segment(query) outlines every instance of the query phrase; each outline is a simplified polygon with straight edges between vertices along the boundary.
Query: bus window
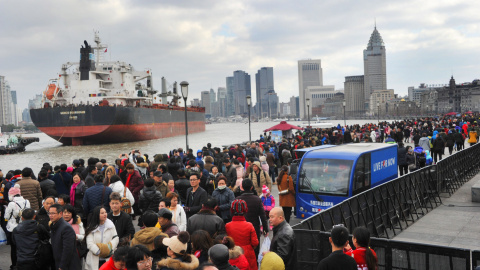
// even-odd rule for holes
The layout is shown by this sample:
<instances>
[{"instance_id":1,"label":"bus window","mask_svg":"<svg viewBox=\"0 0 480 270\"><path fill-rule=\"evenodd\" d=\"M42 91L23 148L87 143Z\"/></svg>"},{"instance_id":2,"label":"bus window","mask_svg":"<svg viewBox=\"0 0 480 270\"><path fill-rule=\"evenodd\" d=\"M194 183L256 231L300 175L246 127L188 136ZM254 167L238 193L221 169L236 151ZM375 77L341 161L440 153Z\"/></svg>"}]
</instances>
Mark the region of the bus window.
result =
<instances>
[{"instance_id":1,"label":"bus window","mask_svg":"<svg viewBox=\"0 0 480 270\"><path fill-rule=\"evenodd\" d=\"M347 196L349 187L350 177L353 161L349 160L323 159L307 159L309 158L303 160L299 180L299 193L312 193L312 189L316 193L321 194L332 195Z\"/></svg>"},{"instance_id":2,"label":"bus window","mask_svg":"<svg viewBox=\"0 0 480 270\"><path fill-rule=\"evenodd\" d=\"M353 191L352 195L354 195L364 191L371 187L371 164L370 160L371 158L370 153L366 153L368 154L364 154L358 159L354 172Z\"/></svg>"}]
</instances>

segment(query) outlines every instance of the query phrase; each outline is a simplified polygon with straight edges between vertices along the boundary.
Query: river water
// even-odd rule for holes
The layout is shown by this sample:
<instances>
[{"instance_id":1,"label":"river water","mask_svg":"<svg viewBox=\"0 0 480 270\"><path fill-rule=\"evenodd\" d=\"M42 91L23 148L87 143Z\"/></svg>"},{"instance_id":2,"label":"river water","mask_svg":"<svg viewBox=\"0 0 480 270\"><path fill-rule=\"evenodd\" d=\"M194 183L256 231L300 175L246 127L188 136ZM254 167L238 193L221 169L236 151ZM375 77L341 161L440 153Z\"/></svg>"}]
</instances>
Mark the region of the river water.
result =
<instances>
[{"instance_id":1,"label":"river water","mask_svg":"<svg viewBox=\"0 0 480 270\"><path fill-rule=\"evenodd\" d=\"M161 139L137 142L96 145L72 146L65 146L43 133L36 134L26 134L25 137L39 137L40 141L27 146L25 152L16 154L0 156L0 168L5 172L11 169L21 169L25 167L31 167L36 174L41 168L43 163L48 162L53 166L65 163L70 167L74 159L82 158L86 161L90 157L105 158L109 164L113 164L115 159L122 153L128 153L137 148L143 154L147 153L152 161L153 155L159 153L167 153L171 150L181 147L185 149L186 143L184 135ZM249 137L248 123L221 123L206 125L206 131L201 133L189 134L189 147L193 149L195 153L209 142L215 147L248 141ZM252 140L258 139L262 131L280 123L276 122L257 122L251 124L251 132ZM346 120L347 125L360 124L362 125L369 122L378 122L374 120ZM335 125L339 124L343 125L344 120L329 120L325 121ZM298 125L304 122L295 122L293 121L289 124Z\"/></svg>"}]
</instances>

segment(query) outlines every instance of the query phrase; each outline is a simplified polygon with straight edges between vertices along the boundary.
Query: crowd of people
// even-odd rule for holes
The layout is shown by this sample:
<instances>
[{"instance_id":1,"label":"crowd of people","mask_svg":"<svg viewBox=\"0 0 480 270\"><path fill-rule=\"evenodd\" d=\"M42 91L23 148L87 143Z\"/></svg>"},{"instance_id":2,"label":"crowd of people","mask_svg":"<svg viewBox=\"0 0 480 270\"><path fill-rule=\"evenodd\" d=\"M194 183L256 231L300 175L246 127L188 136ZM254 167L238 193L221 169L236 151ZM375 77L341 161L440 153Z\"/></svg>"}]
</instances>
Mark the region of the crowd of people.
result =
<instances>
[{"instance_id":1,"label":"crowd of people","mask_svg":"<svg viewBox=\"0 0 480 270\"><path fill-rule=\"evenodd\" d=\"M11 269L235 269L294 269L296 264L296 249L295 236L289 223L295 204L295 190L296 170L293 161L302 157L302 152L293 150L326 144L360 143L364 142L397 143L400 175L442 159L446 147L450 153L463 149L466 138L471 145L477 142L480 129L474 117L466 116L458 118L403 120L397 122L333 127L329 129L309 129L297 132L292 138L284 138L279 142L272 141L268 134L263 134L258 141L222 148L212 147L210 143L194 154L193 150L174 149L167 154L155 154L151 162L148 155L136 150L121 155L110 165L106 160L92 157L87 160L75 159L70 165L62 164L53 167L47 162L36 175L29 167L0 173L1 186L0 204L4 205L1 212L1 226L6 233L11 252ZM368 248L368 230L360 228L353 232L355 250L347 250L348 242L344 242L346 228L335 228L332 232L332 250L343 254L332 253L331 262L322 263L326 268L345 256L368 258L355 264L366 264L372 270L374 252ZM273 235L270 247L259 255L261 236L267 237L272 229ZM272 188L278 189L278 206L271 192ZM415 147L403 145L412 141Z\"/></svg>"}]
</instances>

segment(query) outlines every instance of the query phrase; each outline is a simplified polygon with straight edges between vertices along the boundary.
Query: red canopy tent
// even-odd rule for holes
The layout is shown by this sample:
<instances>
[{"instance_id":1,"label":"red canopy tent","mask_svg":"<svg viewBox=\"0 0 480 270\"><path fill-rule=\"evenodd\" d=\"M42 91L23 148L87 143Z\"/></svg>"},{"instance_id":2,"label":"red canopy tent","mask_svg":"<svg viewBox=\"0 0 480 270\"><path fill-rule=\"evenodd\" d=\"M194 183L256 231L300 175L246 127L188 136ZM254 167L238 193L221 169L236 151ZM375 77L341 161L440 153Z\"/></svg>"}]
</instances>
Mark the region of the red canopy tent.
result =
<instances>
[{"instance_id":1,"label":"red canopy tent","mask_svg":"<svg viewBox=\"0 0 480 270\"><path fill-rule=\"evenodd\" d=\"M264 132L273 131L288 131L293 129L302 130L303 130L303 128L289 124L285 121L281 121L280 123L268 129L264 130Z\"/></svg>"}]
</instances>

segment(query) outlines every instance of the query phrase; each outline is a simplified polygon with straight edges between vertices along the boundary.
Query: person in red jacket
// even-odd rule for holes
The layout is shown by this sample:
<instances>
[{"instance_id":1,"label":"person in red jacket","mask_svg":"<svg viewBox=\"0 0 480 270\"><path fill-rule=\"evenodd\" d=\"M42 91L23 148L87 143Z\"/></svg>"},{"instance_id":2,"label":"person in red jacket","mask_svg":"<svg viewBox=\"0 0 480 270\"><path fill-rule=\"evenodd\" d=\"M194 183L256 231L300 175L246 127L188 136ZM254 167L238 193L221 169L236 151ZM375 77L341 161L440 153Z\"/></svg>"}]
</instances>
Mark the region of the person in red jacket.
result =
<instances>
[{"instance_id":1,"label":"person in red jacket","mask_svg":"<svg viewBox=\"0 0 480 270\"><path fill-rule=\"evenodd\" d=\"M244 252L242 248L236 245L232 237L228 236L226 236L222 239L222 243L228 247L229 251L230 258L229 261L230 265L235 266L240 270L250 270L250 265L247 259L244 254Z\"/></svg>"},{"instance_id":2,"label":"person in red jacket","mask_svg":"<svg viewBox=\"0 0 480 270\"><path fill-rule=\"evenodd\" d=\"M126 269L125 261L128 254L129 248L128 246L122 246L124 247L119 247L110 258L107 262L102 265L99 270L119 270Z\"/></svg>"},{"instance_id":3,"label":"person in red jacket","mask_svg":"<svg viewBox=\"0 0 480 270\"><path fill-rule=\"evenodd\" d=\"M375 251L369 247L370 238L370 234L368 230L364 227L358 227L353 230L353 235L352 239L355 250L351 249L350 245L347 246L347 251L344 253L354 258L357 264L358 269L362 269L375 270L378 268L378 260Z\"/></svg>"},{"instance_id":4,"label":"person in red jacket","mask_svg":"<svg viewBox=\"0 0 480 270\"><path fill-rule=\"evenodd\" d=\"M138 171L134 169L134 165L129 163L126 167L127 172L126 177L126 181L125 185L131 192L135 200L135 202L133 206L132 206L134 211L134 215L141 215L139 207L139 195L144 186L144 183Z\"/></svg>"},{"instance_id":5,"label":"person in red jacket","mask_svg":"<svg viewBox=\"0 0 480 270\"><path fill-rule=\"evenodd\" d=\"M246 202L243 200L238 199L232 202L231 211L233 214L232 221L225 226L227 235L232 237L237 245L243 248L245 257L246 257L249 263L251 270L258 270L257 260L255 255L254 248L259 245L259 241L256 234L255 230L252 224L246 221L244 215L248 210Z\"/></svg>"}]
</instances>

